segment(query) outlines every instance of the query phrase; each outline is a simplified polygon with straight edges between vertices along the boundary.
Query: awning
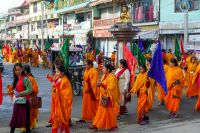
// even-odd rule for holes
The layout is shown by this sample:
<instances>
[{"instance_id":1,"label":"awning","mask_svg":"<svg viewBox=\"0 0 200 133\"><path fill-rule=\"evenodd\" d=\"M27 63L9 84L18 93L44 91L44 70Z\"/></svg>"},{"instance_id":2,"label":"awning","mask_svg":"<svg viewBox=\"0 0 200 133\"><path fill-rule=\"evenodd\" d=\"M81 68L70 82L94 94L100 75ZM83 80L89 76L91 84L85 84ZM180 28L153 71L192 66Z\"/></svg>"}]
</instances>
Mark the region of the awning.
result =
<instances>
[{"instance_id":1,"label":"awning","mask_svg":"<svg viewBox=\"0 0 200 133\"><path fill-rule=\"evenodd\" d=\"M90 5L91 7L101 4L112 2L112 0L99 0L92 2Z\"/></svg>"},{"instance_id":2,"label":"awning","mask_svg":"<svg viewBox=\"0 0 200 133\"><path fill-rule=\"evenodd\" d=\"M159 30L153 30L149 31L144 31L138 32L140 33L136 35L133 39L138 39L140 37L142 39L157 39L159 35Z\"/></svg>"},{"instance_id":3,"label":"awning","mask_svg":"<svg viewBox=\"0 0 200 133\"><path fill-rule=\"evenodd\" d=\"M86 34L90 31L92 30L88 29L84 29L86 30L81 29L79 30L73 30L69 31L65 31L63 32L67 35L83 34Z\"/></svg>"},{"instance_id":4,"label":"awning","mask_svg":"<svg viewBox=\"0 0 200 133\"><path fill-rule=\"evenodd\" d=\"M64 13L73 11L78 9L85 8L87 6L89 6L87 5L91 2L84 2L86 3L79 4L74 6L66 7L62 9L60 9L54 12L54 14L59 13Z\"/></svg>"}]
</instances>

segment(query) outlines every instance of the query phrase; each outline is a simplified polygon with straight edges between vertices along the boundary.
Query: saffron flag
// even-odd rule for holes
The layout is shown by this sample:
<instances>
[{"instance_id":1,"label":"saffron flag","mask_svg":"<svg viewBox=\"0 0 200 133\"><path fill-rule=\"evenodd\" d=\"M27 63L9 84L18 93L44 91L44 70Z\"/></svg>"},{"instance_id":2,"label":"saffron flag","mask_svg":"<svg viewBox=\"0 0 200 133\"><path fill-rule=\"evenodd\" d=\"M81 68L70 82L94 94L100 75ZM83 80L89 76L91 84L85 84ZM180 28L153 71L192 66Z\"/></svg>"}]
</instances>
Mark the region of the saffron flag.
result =
<instances>
[{"instance_id":1,"label":"saffron flag","mask_svg":"<svg viewBox=\"0 0 200 133\"><path fill-rule=\"evenodd\" d=\"M148 72L148 76L150 77L159 83L163 89L165 93L166 94L167 94L167 90L166 79L164 69L162 56L161 45L160 41L158 41L157 47L155 52L153 56L152 62L151 63L150 68Z\"/></svg>"},{"instance_id":2,"label":"saffron flag","mask_svg":"<svg viewBox=\"0 0 200 133\"><path fill-rule=\"evenodd\" d=\"M123 44L123 49L125 60L126 60L131 74L130 83L130 87L132 87L134 82L134 78L137 62L137 61L134 56L133 56L131 52L126 46L126 44Z\"/></svg>"},{"instance_id":3,"label":"saffron flag","mask_svg":"<svg viewBox=\"0 0 200 133\"><path fill-rule=\"evenodd\" d=\"M182 55L182 67L186 67L186 57L185 53L184 48L182 37L181 35L180 42L181 49Z\"/></svg>"},{"instance_id":4,"label":"saffron flag","mask_svg":"<svg viewBox=\"0 0 200 133\"><path fill-rule=\"evenodd\" d=\"M3 99L3 95L2 92L3 94L2 85L2 75L0 71L0 106L2 103Z\"/></svg>"},{"instance_id":5,"label":"saffron flag","mask_svg":"<svg viewBox=\"0 0 200 133\"><path fill-rule=\"evenodd\" d=\"M59 56L64 60L64 64L65 68L68 68L69 66L69 41L68 36L65 40L65 41L59 53Z\"/></svg>"},{"instance_id":6,"label":"saffron flag","mask_svg":"<svg viewBox=\"0 0 200 133\"><path fill-rule=\"evenodd\" d=\"M138 45L138 46L141 52L143 53L145 51L145 47L144 49L142 41L139 36Z\"/></svg>"}]
</instances>

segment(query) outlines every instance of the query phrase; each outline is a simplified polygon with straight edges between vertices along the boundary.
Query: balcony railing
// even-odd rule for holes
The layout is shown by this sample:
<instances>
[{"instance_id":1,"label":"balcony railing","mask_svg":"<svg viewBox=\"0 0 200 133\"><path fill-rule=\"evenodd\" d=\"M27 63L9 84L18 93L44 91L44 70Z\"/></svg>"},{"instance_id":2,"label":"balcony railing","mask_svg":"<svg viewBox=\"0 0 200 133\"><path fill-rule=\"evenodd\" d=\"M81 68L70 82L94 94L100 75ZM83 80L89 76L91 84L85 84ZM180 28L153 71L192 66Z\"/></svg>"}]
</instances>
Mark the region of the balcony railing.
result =
<instances>
[{"instance_id":1,"label":"balcony railing","mask_svg":"<svg viewBox=\"0 0 200 133\"><path fill-rule=\"evenodd\" d=\"M105 19L95 20L93 22L93 27L99 27L106 26L110 26L116 24L118 21L119 23L120 18L113 18L109 19Z\"/></svg>"}]
</instances>

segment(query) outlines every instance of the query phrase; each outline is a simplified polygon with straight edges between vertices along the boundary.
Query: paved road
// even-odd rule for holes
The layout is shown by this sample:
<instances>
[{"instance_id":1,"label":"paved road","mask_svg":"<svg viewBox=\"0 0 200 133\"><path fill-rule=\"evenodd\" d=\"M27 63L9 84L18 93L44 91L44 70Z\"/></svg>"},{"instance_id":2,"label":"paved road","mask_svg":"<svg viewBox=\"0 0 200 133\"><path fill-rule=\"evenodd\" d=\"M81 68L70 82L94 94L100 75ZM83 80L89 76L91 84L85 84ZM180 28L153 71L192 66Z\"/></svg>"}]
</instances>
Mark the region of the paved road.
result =
<instances>
[{"instance_id":1,"label":"paved road","mask_svg":"<svg viewBox=\"0 0 200 133\"><path fill-rule=\"evenodd\" d=\"M128 104L129 114L125 115L118 123L119 129L117 133L156 133L186 133L190 132L191 133L199 133L200 121L200 113L195 111L194 110L195 103L197 98L189 99L183 96L180 107L180 111L177 119L172 120L168 118L168 114L169 114L164 106L158 106L157 100L154 105L153 110L149 112L150 118L150 124L145 126L141 126L137 124L136 110L136 106L137 100L136 96L133 96L132 102ZM38 82L39 87L40 91L39 95L43 97L43 106L40 110L38 128L31 131L34 133L49 133L51 132L50 128L46 128L47 123L49 115L50 101L51 94L50 93L51 85L45 77L47 73L50 73L51 71L47 69L36 68L32 68L32 72ZM10 119L12 112L13 105L9 97L3 99L3 104L0 108L0 133L9 133L9 129L8 127ZM70 131L76 133L91 132L87 129L92 123L80 124L75 124L75 120L79 119L80 114L81 110L81 96L74 97L72 118L73 116L73 126ZM3 90L6 91L6 87L8 83L12 83L12 71L13 65L9 63L5 63L5 70L3 74Z\"/></svg>"}]
</instances>

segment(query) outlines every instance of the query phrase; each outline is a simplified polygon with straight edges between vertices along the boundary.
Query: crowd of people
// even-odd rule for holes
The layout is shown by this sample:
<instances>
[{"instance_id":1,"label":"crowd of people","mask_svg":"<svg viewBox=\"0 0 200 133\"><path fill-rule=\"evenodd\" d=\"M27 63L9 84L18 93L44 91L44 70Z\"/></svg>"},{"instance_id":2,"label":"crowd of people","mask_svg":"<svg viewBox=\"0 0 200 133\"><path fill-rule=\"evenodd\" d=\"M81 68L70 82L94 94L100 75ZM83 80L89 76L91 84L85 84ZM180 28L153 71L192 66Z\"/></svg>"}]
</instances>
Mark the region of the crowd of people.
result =
<instances>
[{"instance_id":1,"label":"crowd of people","mask_svg":"<svg viewBox=\"0 0 200 133\"><path fill-rule=\"evenodd\" d=\"M51 54L49 50L45 51L37 50L39 49L27 48L20 48L20 49L15 47L11 47L7 45L3 49L4 61L12 63L19 63L26 64L30 64L30 66L35 67L39 67L40 65L40 58L42 61L42 67L45 68L51 68Z\"/></svg>"},{"instance_id":2,"label":"crowd of people","mask_svg":"<svg viewBox=\"0 0 200 133\"><path fill-rule=\"evenodd\" d=\"M114 51L111 57L111 62L107 64L103 62L103 55L101 51L96 60L99 64L96 69L93 64L95 60L94 56L86 56L84 73L83 78L82 103L81 119L76 123L92 122L90 129L96 131L100 129L112 131L116 130L118 127L117 121L120 116L129 112L126 105L131 99L131 94L137 94L137 118L138 124L144 125L149 123L149 116L148 112L152 110L156 97L156 90L157 92L157 98L160 103L159 106L165 106L169 113L170 118L176 118L178 113L181 97L184 93L189 98L200 95L199 91L200 83L200 78L199 74L200 70L200 65L197 57L194 51L187 52L186 66L182 67L176 57L172 53L171 48L166 54L163 50L163 62L167 88L169 93L165 93L161 85L147 75L151 63L152 57L151 52L145 55L147 64L139 65L139 73L137 75L133 86L130 86L130 79L131 75L126 60L124 59L119 60L118 66L114 66L115 60L115 53ZM30 106L29 100L33 95L37 95L39 91L36 81L31 73L30 66L26 65L22 66L21 62L14 65L13 72L14 80L12 85L8 85L8 92L4 95L9 95L13 98L14 96L14 106L12 119L10 123L11 133L14 133L15 128L22 128L28 133L32 129L36 127L38 109L32 108ZM71 115L72 111L73 96L69 73L61 60L57 59L54 63L55 67L55 73L52 75L48 73L47 78L52 85L51 107L51 111L49 119L52 129L52 133L57 133L59 129L66 133L70 132ZM200 110L200 96L196 103L195 109ZM185 93L183 90L184 86L186 89Z\"/></svg>"}]
</instances>

